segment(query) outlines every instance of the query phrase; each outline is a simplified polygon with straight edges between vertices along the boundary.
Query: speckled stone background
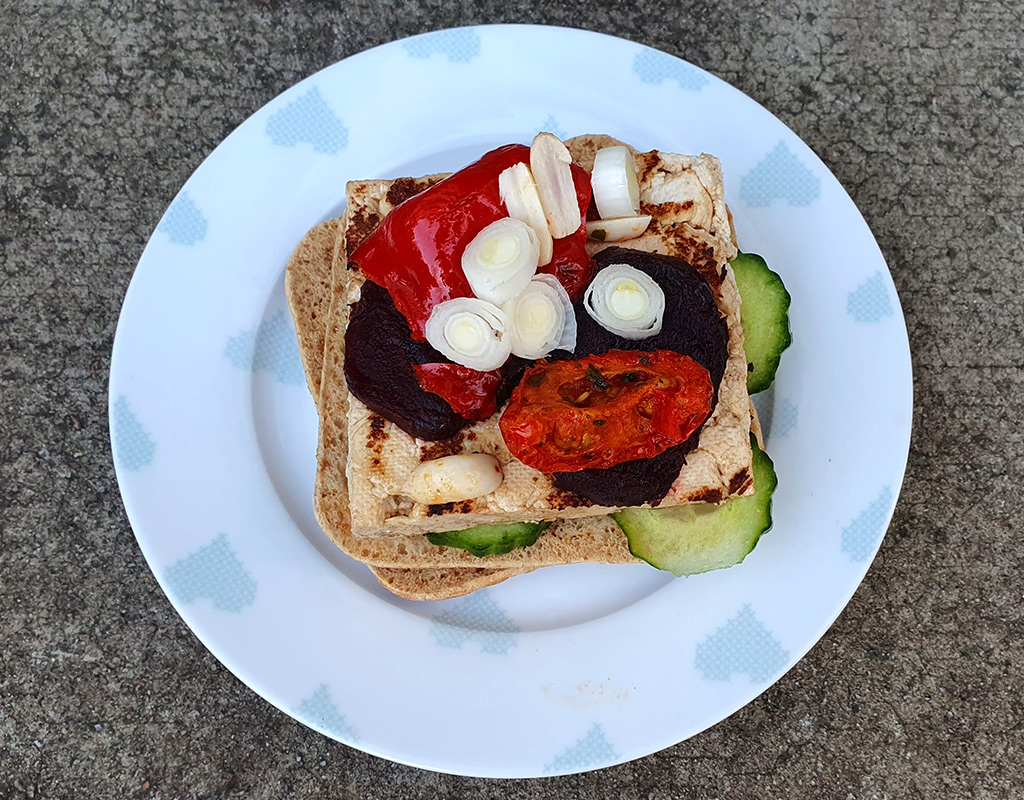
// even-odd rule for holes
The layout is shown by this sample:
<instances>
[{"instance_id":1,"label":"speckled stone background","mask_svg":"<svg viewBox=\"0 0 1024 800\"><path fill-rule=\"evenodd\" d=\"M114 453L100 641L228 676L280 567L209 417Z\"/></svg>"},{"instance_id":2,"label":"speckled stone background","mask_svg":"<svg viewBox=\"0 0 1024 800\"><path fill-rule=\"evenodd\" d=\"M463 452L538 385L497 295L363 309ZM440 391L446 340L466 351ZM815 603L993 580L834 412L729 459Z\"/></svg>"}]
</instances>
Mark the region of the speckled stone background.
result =
<instances>
[{"instance_id":1,"label":"speckled stone background","mask_svg":"<svg viewBox=\"0 0 1024 800\"><path fill-rule=\"evenodd\" d=\"M572 0L534 0L515 13L507 2L352 0L345 2L73 2L0 0L0 493L0 798L564 797L911 798L1012 797L1023 791L1021 504L1024 398L1021 346L1024 195L1023 2L848 1L583 3ZM390 39L457 24L512 21L554 23L613 33L683 56L734 84L776 113L819 153L861 207L888 260L904 307L915 361L915 422L909 469L895 518L878 558L845 613L806 658L765 694L721 724L678 746L627 765L577 777L509 783L455 778L398 766L332 743L278 712L239 682L208 653L173 611L143 561L121 507L109 451L106 409L108 359L120 304L137 258L166 205L207 152L247 116L294 82L331 62Z\"/></svg>"}]
</instances>

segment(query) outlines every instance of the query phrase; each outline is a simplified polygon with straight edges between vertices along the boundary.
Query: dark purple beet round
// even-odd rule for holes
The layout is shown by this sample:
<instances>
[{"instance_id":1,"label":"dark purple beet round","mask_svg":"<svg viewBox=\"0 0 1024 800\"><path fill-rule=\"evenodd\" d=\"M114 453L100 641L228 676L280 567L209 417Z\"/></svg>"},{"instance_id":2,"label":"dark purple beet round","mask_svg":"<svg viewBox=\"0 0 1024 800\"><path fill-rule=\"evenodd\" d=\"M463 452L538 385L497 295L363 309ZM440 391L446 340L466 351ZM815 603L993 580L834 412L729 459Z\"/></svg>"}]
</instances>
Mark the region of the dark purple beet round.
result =
<instances>
[{"instance_id":1,"label":"dark purple beet round","mask_svg":"<svg viewBox=\"0 0 1024 800\"><path fill-rule=\"evenodd\" d=\"M595 258L595 273L614 264L626 264L646 273L659 284L665 294L666 306L662 329L656 336L640 340L626 339L603 328L588 314L581 299L575 306L578 331L575 351L571 354L559 352L557 358L576 359L613 350L671 350L689 356L709 371L715 391L715 402L728 357L728 330L707 280L694 268L682 259L617 247L603 250ZM657 502L665 496L678 475L687 454L695 448L699 437L699 428L689 440L652 458L625 462L607 469L591 469L553 474L555 485L600 505L631 506Z\"/></svg>"}]
</instances>

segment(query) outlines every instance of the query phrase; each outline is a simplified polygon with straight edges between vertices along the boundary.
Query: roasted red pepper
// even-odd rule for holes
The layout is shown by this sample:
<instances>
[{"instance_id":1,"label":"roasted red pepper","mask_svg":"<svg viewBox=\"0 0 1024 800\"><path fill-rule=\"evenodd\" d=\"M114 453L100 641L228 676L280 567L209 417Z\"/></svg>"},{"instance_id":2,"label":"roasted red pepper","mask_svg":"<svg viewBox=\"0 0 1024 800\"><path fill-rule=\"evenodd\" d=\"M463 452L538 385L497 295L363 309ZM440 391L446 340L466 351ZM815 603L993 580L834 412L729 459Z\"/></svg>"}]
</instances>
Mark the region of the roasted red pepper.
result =
<instances>
[{"instance_id":1,"label":"roasted red pepper","mask_svg":"<svg viewBox=\"0 0 1024 800\"><path fill-rule=\"evenodd\" d=\"M495 396L501 380L501 372L497 370L482 372L452 363L432 363L413 366L418 382L424 390L438 395L450 404L455 412L466 419L475 421L487 419L496 412Z\"/></svg>"},{"instance_id":2,"label":"roasted red pepper","mask_svg":"<svg viewBox=\"0 0 1024 800\"><path fill-rule=\"evenodd\" d=\"M633 351L614 351L577 360L538 364L526 370L500 420L500 430L511 453L526 464L546 473L573 472L589 468L604 469L626 461L652 457L686 440L711 413L713 388L708 370L688 357L672 351L661 350L648 353Z\"/></svg>"},{"instance_id":3,"label":"roasted red pepper","mask_svg":"<svg viewBox=\"0 0 1024 800\"><path fill-rule=\"evenodd\" d=\"M352 260L368 278L388 290L397 307L409 322L413 339L425 341L424 326L436 304L456 297L473 296L461 267L461 258L466 247L485 226L509 215L500 197L498 177L503 170L519 162L529 163L530 148L523 145L507 145L485 154L481 159L397 206L353 253ZM581 215L581 228L570 236L555 240L552 262L540 271L555 275L574 300L580 295L592 276L592 265L586 253L585 217L591 194L589 178L577 164L572 167Z\"/></svg>"}]
</instances>

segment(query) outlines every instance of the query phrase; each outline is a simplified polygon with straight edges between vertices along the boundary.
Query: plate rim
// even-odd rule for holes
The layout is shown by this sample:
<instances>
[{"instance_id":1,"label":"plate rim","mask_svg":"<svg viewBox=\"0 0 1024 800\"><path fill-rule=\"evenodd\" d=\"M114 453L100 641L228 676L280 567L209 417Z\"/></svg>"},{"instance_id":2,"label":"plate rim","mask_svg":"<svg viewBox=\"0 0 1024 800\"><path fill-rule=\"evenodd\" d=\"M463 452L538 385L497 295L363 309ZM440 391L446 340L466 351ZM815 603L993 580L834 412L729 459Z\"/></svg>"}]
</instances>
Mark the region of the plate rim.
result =
<instances>
[{"instance_id":1,"label":"plate rim","mask_svg":"<svg viewBox=\"0 0 1024 800\"><path fill-rule=\"evenodd\" d=\"M893 309L907 367L905 376L907 397L907 433L897 479L893 481L893 496L885 517L882 533L849 592L816 634L803 643L790 663L767 682L759 685L750 697L741 700L711 723L653 750L631 754L594 766L555 772L508 775L503 771L463 771L417 763L394 752L385 752L342 737L311 720L304 719L258 680L244 677L249 670L207 637L210 633L192 622L189 610L166 585L165 577L136 521L141 513L132 507L131 492L124 468L116 457L115 420L116 389L121 379L117 363L124 310L131 303L141 266L154 243L166 210L154 227L134 269L124 296L112 345L108 387L108 421L113 461L123 505L137 542L158 584L178 615L215 658L247 686L276 708L308 727L349 746L391 761L431 771L475 777L545 777L570 774L619 765L675 745L726 719L761 695L791 670L817 644L850 602L871 566L892 520L906 474L912 433L914 405L913 364L905 318L888 264L860 209L828 167L807 143L767 109L740 89L682 58L627 38L579 28L515 23L511 24L464 26L438 29L384 43L352 54L320 69L288 87L255 110L219 142L196 166L168 205L168 210L185 191L190 181L221 150L232 146L232 138L267 107L341 65L383 50L395 48L413 40L450 32L472 30L527 32L537 29L587 39L606 39L621 42L674 59L732 90L773 118L807 148L820 172L833 178L877 250L880 263L885 266L883 277L896 301Z\"/></svg>"}]
</instances>

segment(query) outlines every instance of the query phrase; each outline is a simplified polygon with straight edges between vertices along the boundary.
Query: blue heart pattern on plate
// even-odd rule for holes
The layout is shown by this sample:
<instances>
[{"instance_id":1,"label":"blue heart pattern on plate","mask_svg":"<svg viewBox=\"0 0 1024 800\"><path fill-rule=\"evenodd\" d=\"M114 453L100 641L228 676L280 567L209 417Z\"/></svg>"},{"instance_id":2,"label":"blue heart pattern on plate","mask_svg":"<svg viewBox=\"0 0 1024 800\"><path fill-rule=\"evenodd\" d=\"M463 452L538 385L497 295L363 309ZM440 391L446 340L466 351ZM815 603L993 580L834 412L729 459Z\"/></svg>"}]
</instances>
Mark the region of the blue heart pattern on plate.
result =
<instances>
[{"instance_id":1,"label":"blue heart pattern on plate","mask_svg":"<svg viewBox=\"0 0 1024 800\"><path fill-rule=\"evenodd\" d=\"M347 721L333 701L329 688L326 684L322 684L310 697L304 699L293 709L299 717L311 723L319 725L322 729L343 740L352 741L358 741L359 737L356 731Z\"/></svg>"},{"instance_id":2,"label":"blue heart pattern on plate","mask_svg":"<svg viewBox=\"0 0 1024 800\"><path fill-rule=\"evenodd\" d=\"M654 50L644 49L634 57L633 72L643 83L660 84L668 80L675 80L681 89L693 91L699 91L709 83L709 79L695 67L666 54Z\"/></svg>"},{"instance_id":3,"label":"blue heart pattern on plate","mask_svg":"<svg viewBox=\"0 0 1024 800\"><path fill-rule=\"evenodd\" d=\"M279 383L291 385L304 385L305 379L295 335L286 318L284 311L278 311L274 316L261 322L256 330L245 331L229 339L224 349L224 355L234 368L257 372L261 370L271 373Z\"/></svg>"},{"instance_id":4,"label":"blue heart pattern on plate","mask_svg":"<svg viewBox=\"0 0 1024 800\"><path fill-rule=\"evenodd\" d=\"M152 462L156 451L156 446L130 408L126 398L123 394L115 401L113 420L114 450L117 461L123 468L134 471Z\"/></svg>"},{"instance_id":5,"label":"blue heart pattern on plate","mask_svg":"<svg viewBox=\"0 0 1024 800\"><path fill-rule=\"evenodd\" d=\"M785 436L797 428L799 417L799 407L787 399L784 398L773 415L772 428L772 432L781 436Z\"/></svg>"},{"instance_id":6,"label":"blue heart pattern on plate","mask_svg":"<svg viewBox=\"0 0 1024 800\"><path fill-rule=\"evenodd\" d=\"M287 147L295 147L302 143L310 144L316 152L326 154L335 154L346 147L348 142L348 130L330 108L318 89L314 87L306 93L272 115L267 122L266 133L274 144Z\"/></svg>"},{"instance_id":7,"label":"blue heart pattern on plate","mask_svg":"<svg viewBox=\"0 0 1024 800\"><path fill-rule=\"evenodd\" d=\"M220 534L209 544L182 559L166 570L165 577L169 590L185 604L189 604L199 599L209 599L216 610L238 612L254 603L257 590L257 585L229 545L226 534Z\"/></svg>"},{"instance_id":8,"label":"blue heart pattern on plate","mask_svg":"<svg viewBox=\"0 0 1024 800\"><path fill-rule=\"evenodd\" d=\"M436 53L446 56L449 61L463 63L468 62L480 55L480 35L473 30L465 28L461 29L441 31L417 37L403 43L403 47L411 57L419 59L428 59Z\"/></svg>"},{"instance_id":9,"label":"blue heart pattern on plate","mask_svg":"<svg viewBox=\"0 0 1024 800\"><path fill-rule=\"evenodd\" d=\"M784 141L780 141L772 151L748 173L741 179L740 196L749 207L768 207L776 200L783 200L791 206L809 206L820 196L820 180L790 150Z\"/></svg>"},{"instance_id":10,"label":"blue heart pattern on plate","mask_svg":"<svg viewBox=\"0 0 1024 800\"><path fill-rule=\"evenodd\" d=\"M619 756L607 739L600 724L595 724L590 729L587 734L544 767L546 773L584 770L597 765L607 765L617 760Z\"/></svg>"},{"instance_id":11,"label":"blue heart pattern on plate","mask_svg":"<svg viewBox=\"0 0 1024 800\"><path fill-rule=\"evenodd\" d=\"M466 641L478 642L483 653L504 655L517 644L519 630L485 589L481 589L465 597L451 601L449 607L439 614L432 617L431 634L439 646L460 649Z\"/></svg>"},{"instance_id":12,"label":"blue heart pattern on plate","mask_svg":"<svg viewBox=\"0 0 1024 800\"><path fill-rule=\"evenodd\" d=\"M565 131L559 124L557 120L553 115L549 115L542 124L539 130L551 133L558 138L564 140L569 138L567 133Z\"/></svg>"},{"instance_id":13,"label":"blue heart pattern on plate","mask_svg":"<svg viewBox=\"0 0 1024 800\"><path fill-rule=\"evenodd\" d=\"M890 486L885 486L874 500L852 521L841 532L841 550L849 555L853 561L864 562L870 557L886 529L886 512L894 498Z\"/></svg>"},{"instance_id":14,"label":"blue heart pattern on plate","mask_svg":"<svg viewBox=\"0 0 1024 800\"><path fill-rule=\"evenodd\" d=\"M176 198L166 212L158 225L157 230L167 234L171 242L187 246L191 246L205 239L208 227L208 221L188 194L183 191Z\"/></svg>"},{"instance_id":15,"label":"blue heart pattern on plate","mask_svg":"<svg viewBox=\"0 0 1024 800\"><path fill-rule=\"evenodd\" d=\"M892 316L894 312L887 288L880 272L876 272L873 276L848 295L847 310L856 322L863 323L876 323L888 316Z\"/></svg>"},{"instance_id":16,"label":"blue heart pattern on plate","mask_svg":"<svg viewBox=\"0 0 1024 800\"><path fill-rule=\"evenodd\" d=\"M744 605L739 614L718 629L696 648L695 666L707 680L728 680L735 674L747 675L752 682L766 681L784 667L788 660L788 654L777 640L754 615L749 605Z\"/></svg>"}]
</instances>

